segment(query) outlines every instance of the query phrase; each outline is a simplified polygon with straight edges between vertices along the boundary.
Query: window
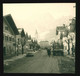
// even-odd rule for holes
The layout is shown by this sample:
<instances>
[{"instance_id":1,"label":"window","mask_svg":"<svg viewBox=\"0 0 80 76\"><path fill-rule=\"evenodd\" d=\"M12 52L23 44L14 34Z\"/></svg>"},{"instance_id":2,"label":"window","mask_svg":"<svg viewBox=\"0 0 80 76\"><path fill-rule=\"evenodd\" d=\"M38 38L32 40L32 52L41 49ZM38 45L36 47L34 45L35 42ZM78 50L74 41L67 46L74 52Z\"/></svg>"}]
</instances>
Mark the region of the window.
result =
<instances>
[{"instance_id":1,"label":"window","mask_svg":"<svg viewBox=\"0 0 80 76\"><path fill-rule=\"evenodd\" d=\"M8 30L8 27L6 25L5 30Z\"/></svg>"},{"instance_id":2,"label":"window","mask_svg":"<svg viewBox=\"0 0 80 76\"><path fill-rule=\"evenodd\" d=\"M6 41L8 41L8 36L6 36Z\"/></svg>"},{"instance_id":3,"label":"window","mask_svg":"<svg viewBox=\"0 0 80 76\"><path fill-rule=\"evenodd\" d=\"M11 41L11 37L9 37L9 41Z\"/></svg>"},{"instance_id":4,"label":"window","mask_svg":"<svg viewBox=\"0 0 80 76\"><path fill-rule=\"evenodd\" d=\"M14 38L12 38L13 43L14 42Z\"/></svg>"},{"instance_id":5,"label":"window","mask_svg":"<svg viewBox=\"0 0 80 76\"><path fill-rule=\"evenodd\" d=\"M8 41L8 37L6 35L5 37L5 41Z\"/></svg>"},{"instance_id":6,"label":"window","mask_svg":"<svg viewBox=\"0 0 80 76\"><path fill-rule=\"evenodd\" d=\"M10 38L9 36L9 40L10 42Z\"/></svg>"},{"instance_id":7,"label":"window","mask_svg":"<svg viewBox=\"0 0 80 76\"><path fill-rule=\"evenodd\" d=\"M15 41L14 37L13 40L14 41Z\"/></svg>"},{"instance_id":8,"label":"window","mask_svg":"<svg viewBox=\"0 0 80 76\"><path fill-rule=\"evenodd\" d=\"M11 38L10 36L10 40L11 42Z\"/></svg>"},{"instance_id":9,"label":"window","mask_svg":"<svg viewBox=\"0 0 80 76\"><path fill-rule=\"evenodd\" d=\"M5 37L5 42L6 40L6 35Z\"/></svg>"}]
</instances>

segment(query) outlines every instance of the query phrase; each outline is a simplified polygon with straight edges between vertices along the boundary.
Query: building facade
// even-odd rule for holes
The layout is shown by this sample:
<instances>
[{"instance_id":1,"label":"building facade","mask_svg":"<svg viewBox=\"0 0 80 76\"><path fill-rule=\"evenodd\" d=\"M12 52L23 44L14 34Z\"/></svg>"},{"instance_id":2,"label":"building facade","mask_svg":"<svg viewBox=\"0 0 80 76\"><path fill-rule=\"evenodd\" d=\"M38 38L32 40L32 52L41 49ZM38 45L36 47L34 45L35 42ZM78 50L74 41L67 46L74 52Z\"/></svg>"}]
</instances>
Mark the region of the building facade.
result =
<instances>
[{"instance_id":1,"label":"building facade","mask_svg":"<svg viewBox=\"0 0 80 76\"><path fill-rule=\"evenodd\" d=\"M18 31L14 22L11 15L10 14L3 17L3 52L4 56L8 57L9 56L14 56L16 52L16 34L18 34ZM15 30L14 31L14 29L15 29Z\"/></svg>"},{"instance_id":2,"label":"building facade","mask_svg":"<svg viewBox=\"0 0 80 76\"><path fill-rule=\"evenodd\" d=\"M67 35L67 26L63 25L64 26L58 26L56 29L56 35L59 35L59 38L62 34L62 37L66 37Z\"/></svg>"},{"instance_id":3,"label":"building facade","mask_svg":"<svg viewBox=\"0 0 80 76\"><path fill-rule=\"evenodd\" d=\"M41 48L44 48L49 47L49 42L47 41L40 41L39 44Z\"/></svg>"}]
</instances>

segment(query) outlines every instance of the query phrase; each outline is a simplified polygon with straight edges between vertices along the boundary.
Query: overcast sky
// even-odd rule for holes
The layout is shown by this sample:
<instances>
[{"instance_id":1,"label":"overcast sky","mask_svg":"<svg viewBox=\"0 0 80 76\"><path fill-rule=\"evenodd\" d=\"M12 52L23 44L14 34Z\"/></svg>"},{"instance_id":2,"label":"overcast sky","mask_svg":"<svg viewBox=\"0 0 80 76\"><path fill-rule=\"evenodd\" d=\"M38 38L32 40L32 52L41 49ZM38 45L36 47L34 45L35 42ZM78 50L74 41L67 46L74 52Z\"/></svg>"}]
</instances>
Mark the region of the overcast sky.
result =
<instances>
[{"instance_id":1,"label":"overcast sky","mask_svg":"<svg viewBox=\"0 0 80 76\"><path fill-rule=\"evenodd\" d=\"M8 14L11 14L18 29L19 28L24 28L25 32L26 32L33 37L35 37L35 33L37 29L38 35L38 39L41 40L45 40L48 35L53 32L54 30L55 31L56 26L58 26L64 24L68 25L70 21L68 20L70 19L74 17L75 17L76 13L76 8L73 8L74 5L75 7L75 3L23 3L25 4L21 3L23 4L18 3L20 4L14 3L9 4L11 3L8 4L8 3L5 4L4 2L3 7L3 14L4 16ZM51 31L52 29L53 31ZM54 32L53 34L55 34Z\"/></svg>"}]
</instances>

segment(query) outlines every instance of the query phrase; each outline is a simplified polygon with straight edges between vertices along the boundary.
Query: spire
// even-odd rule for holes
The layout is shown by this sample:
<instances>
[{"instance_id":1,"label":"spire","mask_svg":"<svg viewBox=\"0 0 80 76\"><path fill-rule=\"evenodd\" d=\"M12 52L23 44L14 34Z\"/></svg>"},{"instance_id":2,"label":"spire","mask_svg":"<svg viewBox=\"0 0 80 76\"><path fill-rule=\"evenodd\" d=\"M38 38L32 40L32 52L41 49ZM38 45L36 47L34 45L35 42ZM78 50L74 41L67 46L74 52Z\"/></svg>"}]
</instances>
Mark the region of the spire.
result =
<instances>
[{"instance_id":1,"label":"spire","mask_svg":"<svg viewBox=\"0 0 80 76\"><path fill-rule=\"evenodd\" d=\"M38 33L36 29L35 35L36 41L38 38Z\"/></svg>"}]
</instances>

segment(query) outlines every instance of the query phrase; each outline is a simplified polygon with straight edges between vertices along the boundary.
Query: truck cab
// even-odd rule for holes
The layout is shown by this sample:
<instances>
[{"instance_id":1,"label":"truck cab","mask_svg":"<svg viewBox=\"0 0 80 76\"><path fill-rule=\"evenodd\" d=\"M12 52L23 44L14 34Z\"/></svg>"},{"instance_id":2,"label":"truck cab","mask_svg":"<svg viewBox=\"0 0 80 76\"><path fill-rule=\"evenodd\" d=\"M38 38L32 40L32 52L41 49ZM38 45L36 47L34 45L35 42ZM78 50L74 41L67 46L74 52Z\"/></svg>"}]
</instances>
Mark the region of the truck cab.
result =
<instances>
[{"instance_id":1,"label":"truck cab","mask_svg":"<svg viewBox=\"0 0 80 76\"><path fill-rule=\"evenodd\" d=\"M64 55L63 46L63 42L59 43L60 42L54 42L53 47L53 55L57 55L62 56Z\"/></svg>"}]
</instances>

